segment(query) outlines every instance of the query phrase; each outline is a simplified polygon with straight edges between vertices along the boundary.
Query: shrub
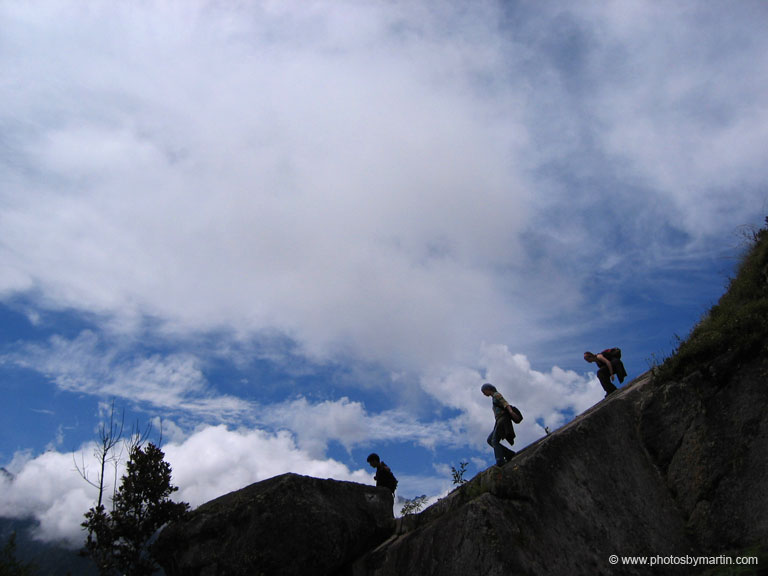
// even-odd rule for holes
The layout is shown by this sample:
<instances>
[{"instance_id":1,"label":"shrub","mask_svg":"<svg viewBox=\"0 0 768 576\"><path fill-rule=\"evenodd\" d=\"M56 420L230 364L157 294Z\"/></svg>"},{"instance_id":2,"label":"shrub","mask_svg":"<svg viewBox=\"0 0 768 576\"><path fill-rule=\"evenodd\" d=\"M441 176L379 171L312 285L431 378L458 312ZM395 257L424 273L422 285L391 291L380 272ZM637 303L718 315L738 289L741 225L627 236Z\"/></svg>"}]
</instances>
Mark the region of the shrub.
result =
<instances>
[{"instance_id":1,"label":"shrub","mask_svg":"<svg viewBox=\"0 0 768 576\"><path fill-rule=\"evenodd\" d=\"M656 379L661 380L682 379L699 366L705 365L722 354L729 354L731 362L735 363L765 351L768 340L768 226L754 233L752 245L743 258L736 275L730 282L726 292L709 312L693 329L687 339L682 341L673 355L666 359L656 372Z\"/></svg>"}]
</instances>

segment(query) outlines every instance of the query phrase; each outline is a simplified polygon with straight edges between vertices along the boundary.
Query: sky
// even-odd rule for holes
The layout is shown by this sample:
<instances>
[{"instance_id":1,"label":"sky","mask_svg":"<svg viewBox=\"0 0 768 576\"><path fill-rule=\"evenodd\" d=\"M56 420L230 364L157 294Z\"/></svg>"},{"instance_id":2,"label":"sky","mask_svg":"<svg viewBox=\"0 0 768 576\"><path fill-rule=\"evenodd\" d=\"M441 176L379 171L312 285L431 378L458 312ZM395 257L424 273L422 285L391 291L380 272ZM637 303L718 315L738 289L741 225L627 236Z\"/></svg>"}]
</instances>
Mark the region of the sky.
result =
<instances>
[{"instance_id":1,"label":"sky","mask_svg":"<svg viewBox=\"0 0 768 576\"><path fill-rule=\"evenodd\" d=\"M97 495L79 471L95 479L94 443L113 402L127 430L150 426L173 469L176 497L194 505L284 472L373 484L366 456L377 451L399 479L398 496L439 498L452 488L451 468L467 462L467 478L494 463L486 439L493 425L491 406L479 387L489 381L525 414L514 447L523 448L603 399L603 392L582 352L620 345L630 380L670 354L724 291L753 230L762 224L768 211L768 6L765 2L521 1L172 1L114 2L47 0L32 3L10 0L0 2L0 433L0 516L37 520L36 538L77 546L83 539L80 523Z\"/></svg>"}]
</instances>

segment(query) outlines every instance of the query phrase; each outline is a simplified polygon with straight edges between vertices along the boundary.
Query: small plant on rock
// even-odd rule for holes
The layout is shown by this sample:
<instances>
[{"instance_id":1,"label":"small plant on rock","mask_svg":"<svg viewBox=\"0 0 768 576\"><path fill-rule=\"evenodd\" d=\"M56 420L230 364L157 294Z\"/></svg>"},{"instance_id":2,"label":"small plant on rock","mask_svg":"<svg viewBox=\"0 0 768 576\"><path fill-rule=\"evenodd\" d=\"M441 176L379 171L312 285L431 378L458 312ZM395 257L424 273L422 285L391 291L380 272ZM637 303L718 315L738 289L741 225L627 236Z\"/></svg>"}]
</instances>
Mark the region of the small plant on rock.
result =
<instances>
[{"instance_id":1,"label":"small plant on rock","mask_svg":"<svg viewBox=\"0 0 768 576\"><path fill-rule=\"evenodd\" d=\"M423 508L426 503L427 499L427 495L422 495L412 499L406 499L404 504L401 510L401 514L404 516L417 513Z\"/></svg>"},{"instance_id":2,"label":"small plant on rock","mask_svg":"<svg viewBox=\"0 0 768 576\"><path fill-rule=\"evenodd\" d=\"M461 486L468 481L464 477L468 464L469 463L465 461L460 461L458 469L452 466L451 467L453 484Z\"/></svg>"}]
</instances>

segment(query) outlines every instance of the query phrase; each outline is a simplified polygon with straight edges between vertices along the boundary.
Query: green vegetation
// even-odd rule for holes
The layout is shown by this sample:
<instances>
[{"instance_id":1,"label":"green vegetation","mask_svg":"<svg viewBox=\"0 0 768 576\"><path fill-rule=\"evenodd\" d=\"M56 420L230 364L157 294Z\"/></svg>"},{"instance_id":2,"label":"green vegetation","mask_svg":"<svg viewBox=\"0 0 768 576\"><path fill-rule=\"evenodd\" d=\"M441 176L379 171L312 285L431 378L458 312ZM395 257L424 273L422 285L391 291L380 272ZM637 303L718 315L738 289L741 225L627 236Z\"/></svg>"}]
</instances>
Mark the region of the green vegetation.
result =
<instances>
[{"instance_id":1,"label":"green vegetation","mask_svg":"<svg viewBox=\"0 0 768 576\"><path fill-rule=\"evenodd\" d=\"M766 227L753 233L750 246L741 263L736 277L731 280L728 289L718 302L691 332L687 339L681 341L676 351L657 368L655 374L656 379L661 381L685 378L693 371L709 364L716 358L727 355L731 366L766 351L768 344L768 218L766 218Z\"/></svg>"},{"instance_id":2,"label":"green vegetation","mask_svg":"<svg viewBox=\"0 0 768 576\"><path fill-rule=\"evenodd\" d=\"M458 469L452 466L451 465L452 476L452 480L454 485L458 485L461 486L468 481L464 478L468 464L469 463L465 461L461 461Z\"/></svg>"},{"instance_id":3,"label":"green vegetation","mask_svg":"<svg viewBox=\"0 0 768 576\"><path fill-rule=\"evenodd\" d=\"M131 446L125 475L113 500L113 510L108 514L102 504L90 509L85 515L86 520L82 525L88 532L84 551L95 561L101 575L126 574L134 576L149 576L156 571L157 565L147 552L147 543L156 531L166 523L180 518L190 507L184 502L177 503L170 500L170 495L179 489L171 485L171 467L164 459L164 452L150 442L145 448L137 442Z\"/></svg>"},{"instance_id":4,"label":"green vegetation","mask_svg":"<svg viewBox=\"0 0 768 576\"><path fill-rule=\"evenodd\" d=\"M405 516L418 513L423 508L426 503L428 499L426 495L422 495L412 499L406 499L404 504L401 510L401 515Z\"/></svg>"}]
</instances>

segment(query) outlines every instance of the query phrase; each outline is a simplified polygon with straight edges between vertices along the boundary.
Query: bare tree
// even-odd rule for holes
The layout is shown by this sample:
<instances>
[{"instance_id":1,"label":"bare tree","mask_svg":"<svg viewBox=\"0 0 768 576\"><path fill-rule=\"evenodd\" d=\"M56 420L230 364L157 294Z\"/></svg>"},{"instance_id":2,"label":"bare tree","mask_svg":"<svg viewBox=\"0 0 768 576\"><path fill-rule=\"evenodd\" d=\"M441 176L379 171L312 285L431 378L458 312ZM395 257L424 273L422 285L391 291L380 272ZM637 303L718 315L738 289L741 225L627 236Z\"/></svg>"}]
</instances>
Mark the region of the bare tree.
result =
<instances>
[{"instance_id":1,"label":"bare tree","mask_svg":"<svg viewBox=\"0 0 768 576\"><path fill-rule=\"evenodd\" d=\"M115 412L115 403L114 398L111 403L109 415L99 424L99 441L93 453L98 462L99 469L95 479L89 475L84 455L80 455L81 460L79 464L74 453L73 458L77 471L83 479L98 490L98 507L102 507L105 487L105 469L109 463L115 467L113 496L116 490L117 478L117 470L122 452L115 450L122 440L124 425L124 409L118 422Z\"/></svg>"},{"instance_id":2,"label":"bare tree","mask_svg":"<svg viewBox=\"0 0 768 576\"><path fill-rule=\"evenodd\" d=\"M125 445L129 454L133 454L135 450L140 449L148 440L152 432L152 423L150 422L142 429L138 420L131 426L131 432L125 443ZM156 445L159 447L162 442L162 427L161 430L161 438L160 443Z\"/></svg>"}]
</instances>

